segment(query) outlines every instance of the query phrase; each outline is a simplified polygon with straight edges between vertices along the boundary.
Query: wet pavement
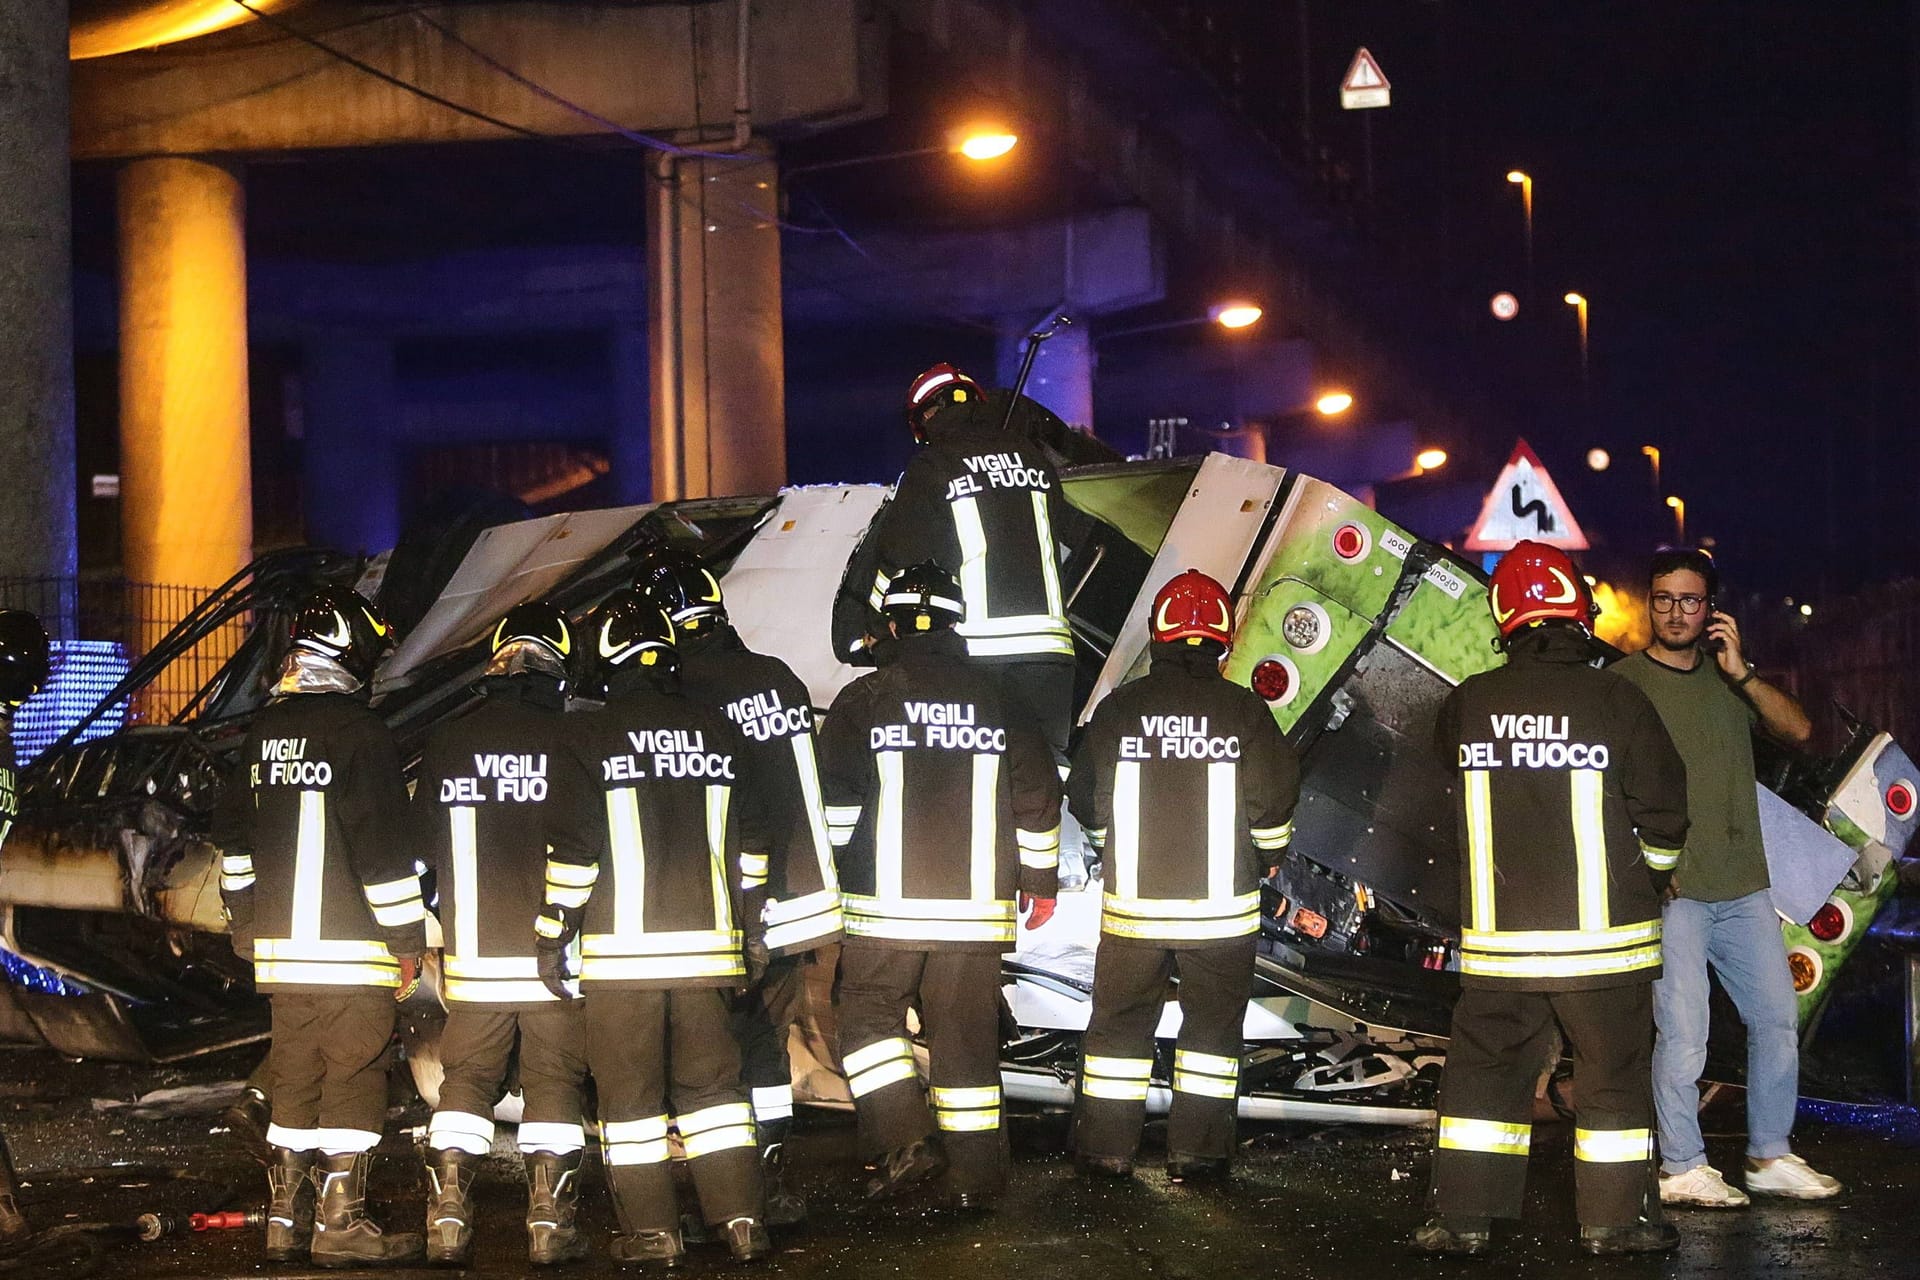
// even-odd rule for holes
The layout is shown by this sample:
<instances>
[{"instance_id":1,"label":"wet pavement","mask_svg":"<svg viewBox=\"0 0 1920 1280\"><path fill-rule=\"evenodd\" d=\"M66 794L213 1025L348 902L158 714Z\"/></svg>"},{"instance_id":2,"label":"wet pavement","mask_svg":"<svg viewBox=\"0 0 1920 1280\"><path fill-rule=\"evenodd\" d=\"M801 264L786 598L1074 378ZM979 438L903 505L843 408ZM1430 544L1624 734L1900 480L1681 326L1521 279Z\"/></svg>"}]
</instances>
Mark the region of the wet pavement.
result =
<instances>
[{"instance_id":1,"label":"wet pavement","mask_svg":"<svg viewBox=\"0 0 1920 1280\"><path fill-rule=\"evenodd\" d=\"M848 1116L810 1111L794 1143L794 1164L815 1210L810 1225L777 1236L777 1258L756 1268L734 1267L713 1245L693 1250L687 1277L758 1275L983 1280L997 1277L1198 1280L1243 1276L1324 1277L1475 1268L1411 1258L1401 1242L1422 1217L1426 1132L1284 1125L1244 1129L1238 1177L1224 1189L1173 1186L1147 1162L1129 1183L1090 1183L1077 1179L1059 1147L1066 1127L1058 1115L1016 1118L1012 1189L997 1214L965 1218L918 1200L867 1209L854 1191L859 1170ZM22 1175L24 1204L36 1227L129 1222L140 1213L259 1208L265 1181L218 1127L214 1114L252 1062L240 1053L172 1069L72 1062L42 1051L0 1050L0 1114ZM1570 1125L1538 1126L1527 1222L1506 1232L1488 1274L1838 1277L1920 1275L1920 1215L1911 1216L1920 1178L1920 1116L1907 1109L1805 1106L1796 1145L1813 1163L1847 1182L1846 1194L1822 1205L1763 1201L1747 1212L1682 1214L1682 1250L1669 1260L1594 1260L1575 1251ZM317 1274L304 1267L267 1268L258 1262L258 1231L229 1231L139 1243L108 1234L95 1256L73 1242L67 1256L11 1268L0 1259L0 1276L208 1277ZM478 1259L467 1274L495 1277L526 1275L520 1220L524 1191L515 1160L496 1158L482 1179ZM424 1122L425 1110L399 1089L373 1191L375 1213L390 1226L418 1230L423 1182L403 1129ZM1710 1155L1722 1169L1738 1168L1742 1146L1737 1090L1732 1105L1709 1113ZM592 1172L585 1224L596 1240L596 1260L565 1274L612 1274L603 1249L611 1220L597 1172ZM447 1276L449 1271L420 1268L394 1274ZM1149 1161L1160 1137L1149 1129Z\"/></svg>"}]
</instances>

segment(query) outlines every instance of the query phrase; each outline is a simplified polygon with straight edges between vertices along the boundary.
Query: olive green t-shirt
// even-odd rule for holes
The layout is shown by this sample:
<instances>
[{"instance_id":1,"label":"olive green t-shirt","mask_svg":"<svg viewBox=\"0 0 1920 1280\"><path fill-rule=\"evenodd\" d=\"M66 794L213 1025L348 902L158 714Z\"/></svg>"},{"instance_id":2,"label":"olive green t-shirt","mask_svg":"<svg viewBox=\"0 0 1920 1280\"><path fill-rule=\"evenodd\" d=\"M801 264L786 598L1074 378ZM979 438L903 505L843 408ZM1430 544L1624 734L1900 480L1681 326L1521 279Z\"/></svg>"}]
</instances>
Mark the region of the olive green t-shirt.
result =
<instances>
[{"instance_id":1,"label":"olive green t-shirt","mask_svg":"<svg viewBox=\"0 0 1920 1280\"><path fill-rule=\"evenodd\" d=\"M1686 765L1689 827L1685 850L1674 872L1679 896L1706 902L1728 901L1768 888L1770 882L1761 835L1752 735L1758 716L1751 703L1730 685L1711 658L1703 653L1693 670L1683 672L1656 661L1643 650L1610 667L1646 692Z\"/></svg>"}]
</instances>

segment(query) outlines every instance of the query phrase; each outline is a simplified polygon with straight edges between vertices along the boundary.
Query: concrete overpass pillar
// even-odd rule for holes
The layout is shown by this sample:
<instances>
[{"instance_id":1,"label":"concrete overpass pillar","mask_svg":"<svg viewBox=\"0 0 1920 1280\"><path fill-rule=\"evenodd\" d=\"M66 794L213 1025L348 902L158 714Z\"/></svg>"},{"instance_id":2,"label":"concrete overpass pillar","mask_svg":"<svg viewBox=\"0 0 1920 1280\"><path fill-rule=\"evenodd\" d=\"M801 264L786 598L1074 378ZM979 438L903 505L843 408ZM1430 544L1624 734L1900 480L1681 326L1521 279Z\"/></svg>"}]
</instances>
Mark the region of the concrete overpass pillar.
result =
<instances>
[{"instance_id":1,"label":"concrete overpass pillar","mask_svg":"<svg viewBox=\"0 0 1920 1280\"><path fill-rule=\"evenodd\" d=\"M348 552L376 553L397 544L400 530L400 451L395 436L398 420L393 344L385 337L330 335L307 344L303 354L303 517L309 541Z\"/></svg>"},{"instance_id":2,"label":"concrete overpass pillar","mask_svg":"<svg viewBox=\"0 0 1920 1280\"><path fill-rule=\"evenodd\" d=\"M212 161L178 156L133 160L119 174L121 483L123 561L131 581L205 587L216 586L246 564L253 554L243 193L238 173Z\"/></svg>"},{"instance_id":3,"label":"concrete overpass pillar","mask_svg":"<svg viewBox=\"0 0 1920 1280\"><path fill-rule=\"evenodd\" d=\"M68 10L64 0L0 5L0 186L0 471L7 479L6 500L0 503L0 576L71 576L77 567L74 413L71 319ZM49 628L59 635L60 619L48 618Z\"/></svg>"},{"instance_id":4,"label":"concrete overpass pillar","mask_svg":"<svg viewBox=\"0 0 1920 1280\"><path fill-rule=\"evenodd\" d=\"M783 330L779 232L777 221L778 176L769 145L759 144L739 159L658 158L650 176L648 256L652 498L656 500L772 491L786 481Z\"/></svg>"}]
</instances>

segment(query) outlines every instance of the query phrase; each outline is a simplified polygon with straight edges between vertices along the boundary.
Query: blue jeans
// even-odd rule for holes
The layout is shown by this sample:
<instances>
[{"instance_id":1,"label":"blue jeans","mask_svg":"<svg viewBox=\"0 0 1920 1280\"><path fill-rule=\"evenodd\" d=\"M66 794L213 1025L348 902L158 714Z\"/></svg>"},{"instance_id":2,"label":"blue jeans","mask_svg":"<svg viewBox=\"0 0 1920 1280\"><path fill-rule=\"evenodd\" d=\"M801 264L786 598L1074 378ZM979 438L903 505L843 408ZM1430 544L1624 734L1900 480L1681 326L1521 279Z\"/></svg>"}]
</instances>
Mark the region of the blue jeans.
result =
<instances>
[{"instance_id":1,"label":"blue jeans","mask_svg":"<svg viewBox=\"0 0 1920 1280\"><path fill-rule=\"evenodd\" d=\"M1709 1018L1709 965L1738 1009L1748 1033L1747 1094L1749 1158L1766 1159L1786 1155L1798 1100L1798 1013L1779 920L1766 890L1730 901L1706 902L1677 897L1664 908L1663 977L1653 985L1657 1037L1653 1056L1654 1091L1663 1171L1674 1175L1707 1164L1699 1121L1699 1082L1707 1057Z\"/></svg>"}]
</instances>

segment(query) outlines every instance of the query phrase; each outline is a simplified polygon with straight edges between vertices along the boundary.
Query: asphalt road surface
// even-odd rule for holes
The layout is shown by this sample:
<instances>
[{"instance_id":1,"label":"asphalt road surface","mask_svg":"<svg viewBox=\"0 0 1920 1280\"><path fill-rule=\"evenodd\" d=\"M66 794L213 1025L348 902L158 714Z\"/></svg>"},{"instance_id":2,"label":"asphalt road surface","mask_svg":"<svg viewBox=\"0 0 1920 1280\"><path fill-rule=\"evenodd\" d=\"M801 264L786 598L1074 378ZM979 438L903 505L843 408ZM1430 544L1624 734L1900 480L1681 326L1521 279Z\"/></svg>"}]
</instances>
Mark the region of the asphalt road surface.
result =
<instances>
[{"instance_id":1,"label":"asphalt road surface","mask_svg":"<svg viewBox=\"0 0 1920 1280\"><path fill-rule=\"evenodd\" d=\"M1014 1169L1010 1193L994 1215L965 1218L918 1199L875 1207L862 1205L850 1117L805 1112L793 1161L814 1208L809 1225L777 1236L777 1257L756 1267L735 1267L715 1245L695 1248L684 1275L995 1280L999 1277L1188 1280L1234 1277L1369 1277L1431 1268L1470 1272L1471 1264L1426 1262L1407 1255L1402 1241L1421 1218L1428 1135L1423 1131L1287 1126L1244 1128L1237 1177L1223 1189L1171 1186L1150 1162L1161 1139L1151 1127L1143 1167L1129 1183L1090 1183L1077 1179L1060 1149L1065 1127L1060 1116L1021 1116L1013 1122ZM1500 1257L1484 1273L1552 1276L1907 1277L1920 1275L1920 1216L1912 1208L1920 1180L1920 1117L1908 1109L1809 1106L1802 1110L1798 1150L1847 1182L1846 1194L1823 1204L1760 1202L1748 1212L1682 1214L1683 1248L1671 1259L1594 1260L1573 1246L1571 1126L1557 1122L1536 1129L1527 1222L1502 1235ZM261 1207L265 1180L213 1119L252 1061L240 1053L171 1069L75 1063L43 1051L0 1051L0 1114L21 1172L25 1207L36 1228L128 1222L141 1213ZM257 1229L172 1237L147 1245L110 1232L67 1241L62 1254L11 1265L0 1258L0 1276L209 1277L316 1274L303 1267L268 1268L259 1262ZM492 1159L480 1184L482 1218L472 1276L524 1276L523 1185L515 1158ZM389 1226L418 1230L424 1184L406 1130L425 1122L425 1109L399 1086L373 1189L374 1213ZM1709 1112L1710 1155L1723 1170L1739 1167L1742 1123L1736 1091L1732 1107ZM595 1259L567 1274L612 1275L603 1247L612 1221L591 1160L585 1226L595 1240ZM388 1274L448 1276L425 1267Z\"/></svg>"}]
</instances>

